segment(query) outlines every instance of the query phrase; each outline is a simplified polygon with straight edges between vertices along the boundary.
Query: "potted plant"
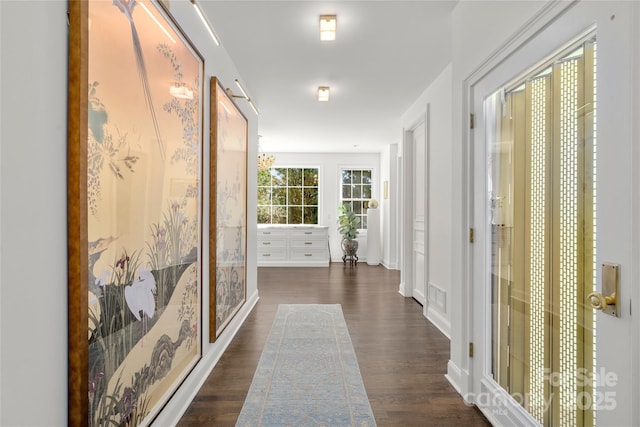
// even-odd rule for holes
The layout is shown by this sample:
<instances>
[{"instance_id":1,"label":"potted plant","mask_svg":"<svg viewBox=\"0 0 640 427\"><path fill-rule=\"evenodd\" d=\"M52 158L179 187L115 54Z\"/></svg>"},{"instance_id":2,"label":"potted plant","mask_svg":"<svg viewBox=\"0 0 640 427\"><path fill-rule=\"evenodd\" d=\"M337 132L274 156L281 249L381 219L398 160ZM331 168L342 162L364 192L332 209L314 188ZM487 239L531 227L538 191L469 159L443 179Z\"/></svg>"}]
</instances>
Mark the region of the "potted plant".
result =
<instances>
[{"instance_id":1,"label":"potted plant","mask_svg":"<svg viewBox=\"0 0 640 427\"><path fill-rule=\"evenodd\" d=\"M357 256L358 242L356 239L359 233L358 228L360 221L359 217L354 213L350 204L345 203L340 206L339 210L340 214L338 218L338 230L342 237L341 245L343 250L343 262L346 263L347 257L351 263L357 262L358 258Z\"/></svg>"}]
</instances>

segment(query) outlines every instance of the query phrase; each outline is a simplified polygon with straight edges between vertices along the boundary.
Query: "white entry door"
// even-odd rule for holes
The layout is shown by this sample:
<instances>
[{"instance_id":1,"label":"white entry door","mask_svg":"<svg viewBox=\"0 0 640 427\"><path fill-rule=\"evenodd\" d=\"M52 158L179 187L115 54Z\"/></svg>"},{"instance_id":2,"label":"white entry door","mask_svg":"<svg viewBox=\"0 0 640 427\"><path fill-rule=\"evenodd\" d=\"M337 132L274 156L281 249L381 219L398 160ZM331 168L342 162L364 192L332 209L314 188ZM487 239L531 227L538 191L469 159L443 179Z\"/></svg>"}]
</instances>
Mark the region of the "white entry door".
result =
<instances>
[{"instance_id":1,"label":"white entry door","mask_svg":"<svg viewBox=\"0 0 640 427\"><path fill-rule=\"evenodd\" d=\"M426 197L426 164L426 137L425 124L423 121L413 129L412 145L413 193L412 232L412 264L413 268L412 287L412 296L424 307L426 303L426 272L427 268L426 261L425 245L426 223L425 205Z\"/></svg>"},{"instance_id":2,"label":"white entry door","mask_svg":"<svg viewBox=\"0 0 640 427\"><path fill-rule=\"evenodd\" d=\"M494 68L471 85L471 109L476 120L472 134L471 209L475 240L472 246L472 339L475 348L472 361L472 392L467 398L476 403L492 422L499 425L592 426L631 426L638 422L638 387L637 332L632 328L631 299L639 280L634 253L640 219L634 218L632 152L635 78L630 46L638 14L632 2L581 2L548 18L528 40L498 62ZM600 297L604 283L617 283L616 305L608 306L608 314L590 306L613 302Z\"/></svg>"}]
</instances>

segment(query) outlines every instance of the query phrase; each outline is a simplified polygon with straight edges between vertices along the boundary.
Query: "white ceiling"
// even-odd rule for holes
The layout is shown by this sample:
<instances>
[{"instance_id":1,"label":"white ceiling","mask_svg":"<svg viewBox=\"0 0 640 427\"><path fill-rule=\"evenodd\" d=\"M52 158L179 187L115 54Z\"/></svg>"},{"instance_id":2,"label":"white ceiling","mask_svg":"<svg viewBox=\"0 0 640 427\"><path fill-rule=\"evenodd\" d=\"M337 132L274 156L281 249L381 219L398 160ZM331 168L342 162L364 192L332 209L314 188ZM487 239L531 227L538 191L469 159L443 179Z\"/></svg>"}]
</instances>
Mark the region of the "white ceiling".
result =
<instances>
[{"instance_id":1,"label":"white ceiling","mask_svg":"<svg viewBox=\"0 0 640 427\"><path fill-rule=\"evenodd\" d=\"M385 1L347 0L330 2L310 0L286 1L200 0L200 4L237 68L247 91L259 110L259 131L262 150L274 152L380 152L385 145L400 142L402 134L400 119L402 115L451 60L451 12L457 1L414 0L410 1ZM319 15L337 14L337 36L335 41L321 42L319 35ZM317 102L317 86L331 86L330 102Z\"/></svg>"}]
</instances>

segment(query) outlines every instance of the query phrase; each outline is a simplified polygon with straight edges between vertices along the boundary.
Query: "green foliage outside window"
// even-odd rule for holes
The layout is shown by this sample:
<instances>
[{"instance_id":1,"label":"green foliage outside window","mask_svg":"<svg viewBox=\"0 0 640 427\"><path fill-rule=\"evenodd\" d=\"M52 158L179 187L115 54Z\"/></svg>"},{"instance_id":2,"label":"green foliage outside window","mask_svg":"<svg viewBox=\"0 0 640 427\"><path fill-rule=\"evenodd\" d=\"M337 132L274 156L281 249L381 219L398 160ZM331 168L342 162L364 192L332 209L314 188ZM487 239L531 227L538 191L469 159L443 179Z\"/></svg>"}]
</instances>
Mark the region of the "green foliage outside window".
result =
<instances>
[{"instance_id":1,"label":"green foliage outside window","mask_svg":"<svg viewBox=\"0 0 640 427\"><path fill-rule=\"evenodd\" d=\"M318 224L318 168L272 168L264 171L258 171L258 185L257 189L258 197L258 224Z\"/></svg>"},{"instance_id":2,"label":"green foliage outside window","mask_svg":"<svg viewBox=\"0 0 640 427\"><path fill-rule=\"evenodd\" d=\"M343 169L341 183L341 197L343 205L348 205L355 214L360 220L360 229L367 229L367 211L368 203L372 196L372 169Z\"/></svg>"}]
</instances>

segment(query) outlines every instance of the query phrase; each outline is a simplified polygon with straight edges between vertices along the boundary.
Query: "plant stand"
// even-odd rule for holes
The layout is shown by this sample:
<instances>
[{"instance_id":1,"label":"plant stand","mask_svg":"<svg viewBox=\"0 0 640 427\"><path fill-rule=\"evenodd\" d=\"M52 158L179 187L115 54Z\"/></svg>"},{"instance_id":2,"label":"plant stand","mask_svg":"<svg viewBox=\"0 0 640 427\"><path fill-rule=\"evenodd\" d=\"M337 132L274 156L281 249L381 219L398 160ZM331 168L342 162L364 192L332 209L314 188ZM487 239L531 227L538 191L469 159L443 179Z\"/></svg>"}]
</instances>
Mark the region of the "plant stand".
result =
<instances>
[{"instance_id":1,"label":"plant stand","mask_svg":"<svg viewBox=\"0 0 640 427\"><path fill-rule=\"evenodd\" d=\"M344 264L345 262L345 265L348 260L350 264L357 264L358 258L356 254L349 255L345 254L342 258Z\"/></svg>"},{"instance_id":2,"label":"plant stand","mask_svg":"<svg viewBox=\"0 0 640 427\"><path fill-rule=\"evenodd\" d=\"M343 255L342 259L345 264L348 260L350 264L357 264L358 259L357 252L359 244L357 240L348 240L344 239L342 242Z\"/></svg>"}]
</instances>

